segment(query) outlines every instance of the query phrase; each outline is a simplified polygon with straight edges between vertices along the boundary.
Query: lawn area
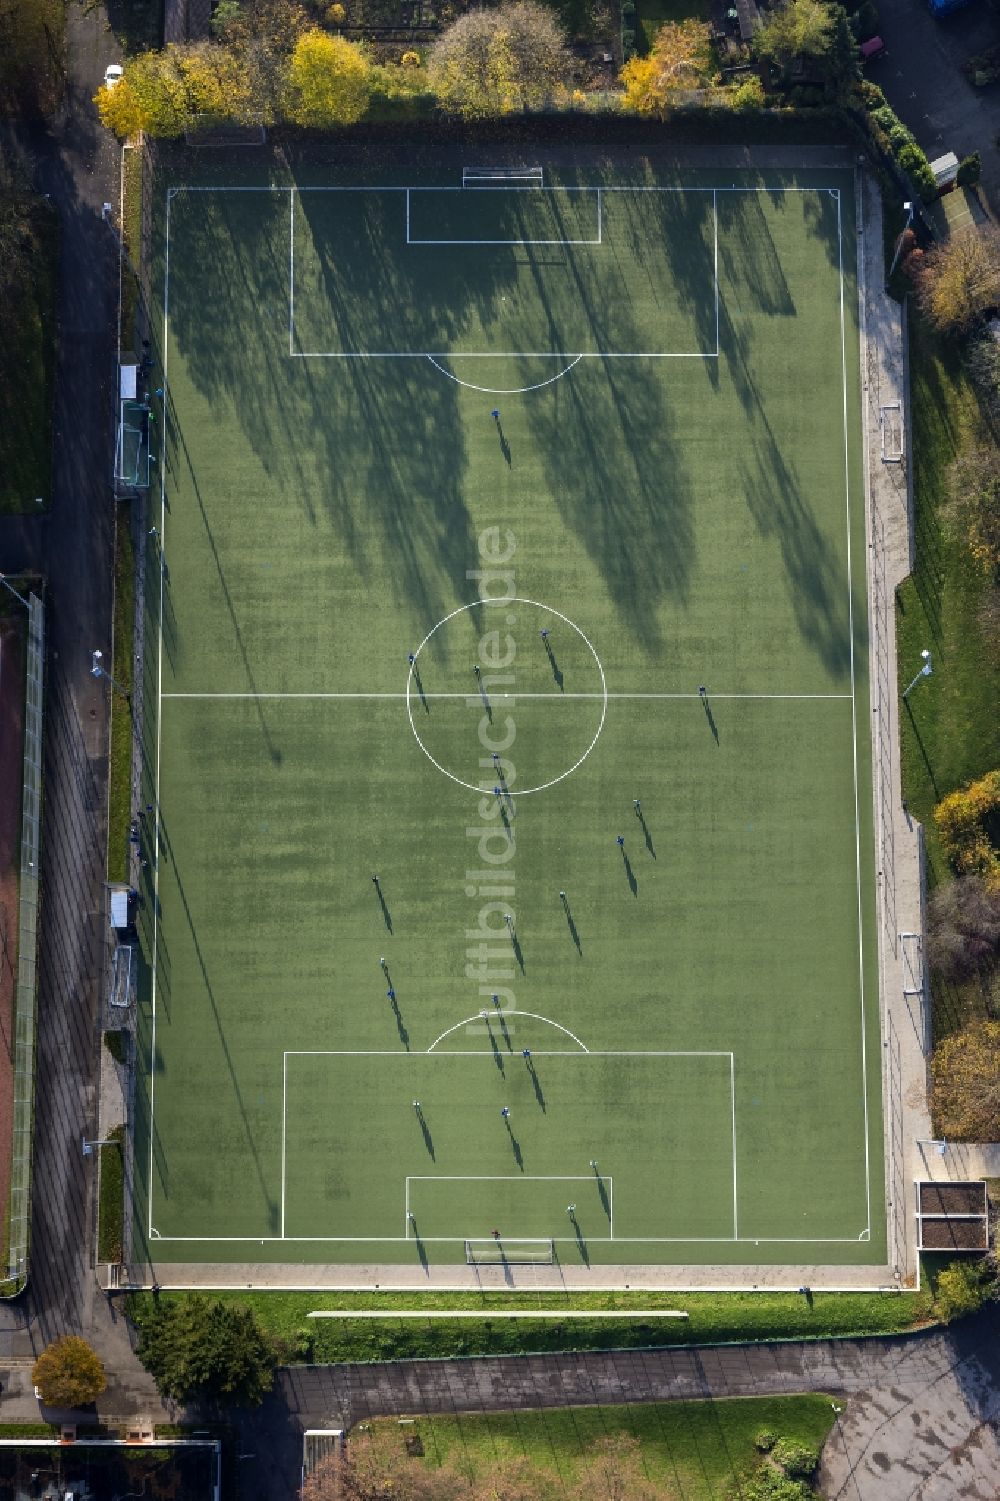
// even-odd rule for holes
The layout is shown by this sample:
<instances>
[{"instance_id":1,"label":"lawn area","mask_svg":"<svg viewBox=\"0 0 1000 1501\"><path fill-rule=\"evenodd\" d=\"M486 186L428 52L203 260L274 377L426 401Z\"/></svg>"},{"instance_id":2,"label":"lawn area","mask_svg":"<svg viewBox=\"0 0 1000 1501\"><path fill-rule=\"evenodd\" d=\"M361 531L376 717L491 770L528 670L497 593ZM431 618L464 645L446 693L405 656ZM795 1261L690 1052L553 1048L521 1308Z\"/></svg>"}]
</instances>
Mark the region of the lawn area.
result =
<instances>
[{"instance_id":1,"label":"lawn area","mask_svg":"<svg viewBox=\"0 0 1000 1501\"><path fill-rule=\"evenodd\" d=\"M58 262L58 228L56 215L43 198L0 191L0 219L6 244L18 247L16 252L4 248L0 253L8 257L2 276L0 304L0 514L40 511L39 496L47 507L50 496L55 314Z\"/></svg>"},{"instance_id":2,"label":"lawn area","mask_svg":"<svg viewBox=\"0 0 1000 1501\"><path fill-rule=\"evenodd\" d=\"M951 874L938 844L932 817L934 805L948 792L1000 765L1000 653L985 641L977 616L987 578L961 542L945 533L941 523L948 465L965 448L987 436L973 389L964 375L957 346L934 335L917 315L911 318L911 360L916 562L914 573L896 593L900 689L905 688L920 665L920 651L928 647L933 653L934 676L918 684L900 710L903 791L912 814L926 826L929 886L948 879ZM934 983L934 1030L937 1038L983 1011L983 999L977 982L958 987Z\"/></svg>"},{"instance_id":3,"label":"lawn area","mask_svg":"<svg viewBox=\"0 0 1000 1501\"><path fill-rule=\"evenodd\" d=\"M108 879L113 882L124 882L129 880L129 850L128 837L131 814L131 791L133 739L131 709L120 693L114 690L111 695L111 734L109 760L109 812L107 857ZM131 504L123 501L116 510L114 584L113 665L110 669L117 684L129 694L133 687L134 594L134 552L131 535Z\"/></svg>"},{"instance_id":4,"label":"lawn area","mask_svg":"<svg viewBox=\"0 0 1000 1501\"><path fill-rule=\"evenodd\" d=\"M556 1501L577 1477L581 1461L597 1441L623 1435L640 1440L643 1465L651 1481L669 1484L684 1501L720 1501L760 1460L753 1439L764 1430L819 1452L835 1419L832 1399L820 1393L779 1398L754 1398L717 1401L638 1404L625 1407L595 1407L421 1417L401 1429L393 1419L371 1424L375 1435L388 1445L402 1446L406 1437L417 1433L424 1449L424 1463L432 1466L448 1463L473 1478L487 1470L525 1455L535 1470L549 1473L550 1485L539 1494Z\"/></svg>"},{"instance_id":5,"label":"lawn area","mask_svg":"<svg viewBox=\"0 0 1000 1501\"><path fill-rule=\"evenodd\" d=\"M123 1250L124 1198L124 1167L123 1150L124 1126L117 1126L109 1134L109 1144L100 1147L100 1181L98 1237L98 1262L117 1263L121 1261Z\"/></svg>"},{"instance_id":6,"label":"lawn area","mask_svg":"<svg viewBox=\"0 0 1000 1501\"><path fill-rule=\"evenodd\" d=\"M691 1294L635 1293L531 1294L498 1292L481 1294L225 1292L214 1296L252 1308L261 1328L281 1341L283 1351L298 1351L298 1358L323 1363L490 1354L510 1354L559 1349L609 1349L901 1333L932 1318L932 1298L927 1290L914 1294L814 1294L810 1303L799 1294ZM482 1308L483 1321L430 1319L308 1319L313 1310L445 1310ZM622 1320L490 1320L490 1310L565 1308L622 1310ZM643 1322L635 1317L637 1311L659 1309L686 1310L689 1319ZM130 1298L130 1313L138 1322L153 1305L152 1295L144 1294ZM184 1294L161 1293L160 1298L182 1298Z\"/></svg>"},{"instance_id":7,"label":"lawn area","mask_svg":"<svg viewBox=\"0 0 1000 1501\"><path fill-rule=\"evenodd\" d=\"M658 30L666 23L678 23L689 18L704 22L709 19L709 8L706 0L636 0L636 17L638 24L636 35L637 51L642 55L648 52Z\"/></svg>"}]
</instances>

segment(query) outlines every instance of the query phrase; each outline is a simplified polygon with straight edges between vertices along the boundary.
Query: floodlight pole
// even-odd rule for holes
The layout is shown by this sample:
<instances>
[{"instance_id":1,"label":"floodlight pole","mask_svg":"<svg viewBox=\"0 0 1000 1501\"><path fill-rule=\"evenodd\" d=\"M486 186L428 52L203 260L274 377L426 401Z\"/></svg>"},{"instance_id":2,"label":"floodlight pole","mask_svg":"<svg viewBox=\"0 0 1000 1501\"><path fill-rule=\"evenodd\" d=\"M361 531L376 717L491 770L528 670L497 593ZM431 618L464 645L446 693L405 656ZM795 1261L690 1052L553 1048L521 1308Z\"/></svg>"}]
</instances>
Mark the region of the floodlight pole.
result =
<instances>
[{"instance_id":1,"label":"floodlight pole","mask_svg":"<svg viewBox=\"0 0 1000 1501\"><path fill-rule=\"evenodd\" d=\"M910 201L905 201L903 206L907 213L907 220L897 240L893 260L885 284L885 291L889 291L889 286L896 269L901 252L904 238L912 223L914 211L914 204Z\"/></svg>"},{"instance_id":2,"label":"floodlight pole","mask_svg":"<svg viewBox=\"0 0 1000 1501\"><path fill-rule=\"evenodd\" d=\"M96 648L92 653L91 675L96 678L104 678L130 703L131 696L113 677L102 665L103 652Z\"/></svg>"},{"instance_id":3,"label":"floodlight pole","mask_svg":"<svg viewBox=\"0 0 1000 1501\"><path fill-rule=\"evenodd\" d=\"M16 589L10 584L5 574L0 571L0 581L8 591L11 594L18 600L20 604L30 611L30 606L28 600Z\"/></svg>"},{"instance_id":4,"label":"floodlight pole","mask_svg":"<svg viewBox=\"0 0 1000 1501\"><path fill-rule=\"evenodd\" d=\"M925 649L921 653L923 660L923 665L903 693L902 698L906 699L919 680L924 677L932 676L933 668L931 654L929 650Z\"/></svg>"},{"instance_id":5,"label":"floodlight pole","mask_svg":"<svg viewBox=\"0 0 1000 1501\"><path fill-rule=\"evenodd\" d=\"M88 1156L92 1154L95 1148L107 1145L116 1145L120 1144L112 1139L89 1140L84 1136L82 1139L82 1152L84 1156Z\"/></svg>"}]
</instances>

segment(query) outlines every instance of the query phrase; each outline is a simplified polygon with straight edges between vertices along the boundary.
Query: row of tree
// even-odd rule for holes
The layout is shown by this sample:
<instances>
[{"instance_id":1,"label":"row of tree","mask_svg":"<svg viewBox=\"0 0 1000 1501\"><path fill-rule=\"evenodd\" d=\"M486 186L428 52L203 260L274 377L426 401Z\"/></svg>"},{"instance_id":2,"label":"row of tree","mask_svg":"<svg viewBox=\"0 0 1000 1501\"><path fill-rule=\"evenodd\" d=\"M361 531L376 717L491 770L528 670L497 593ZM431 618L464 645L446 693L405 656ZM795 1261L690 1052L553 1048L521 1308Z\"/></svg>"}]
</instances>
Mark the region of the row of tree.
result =
<instances>
[{"instance_id":1,"label":"row of tree","mask_svg":"<svg viewBox=\"0 0 1000 1501\"><path fill-rule=\"evenodd\" d=\"M127 62L122 82L96 96L103 123L122 137L142 129L153 135L176 136L200 119L271 124L282 121L319 130L361 120L376 95L403 100L423 96L449 112L468 117L490 117L557 104L583 103L586 97L573 87L573 59L556 12L535 0L506 0L495 9L469 10L443 32L424 59L410 51L399 64L378 64L364 45L349 42L335 30L344 7L332 5L328 27L318 25L296 0L223 0L216 13L216 41L146 53ZM624 107L641 113L662 115L692 93L708 102L740 109L760 108L765 97L762 73L774 79L777 88L787 85L798 60L832 97L840 97L855 82L857 46L845 9L830 0L789 0L770 11L753 44L759 71L747 70L727 84L720 75L709 26L693 19L662 26L647 57L633 57L622 71Z\"/></svg>"},{"instance_id":2,"label":"row of tree","mask_svg":"<svg viewBox=\"0 0 1000 1501\"><path fill-rule=\"evenodd\" d=\"M113 88L102 88L96 97L103 123L121 137L143 130L156 136L176 136L201 120L272 124L282 121L319 130L361 120L376 95L399 99L428 96L450 111L469 117L497 115L541 107L551 100L568 100L572 62L564 33L553 10L532 0L516 0L494 10L468 12L443 32L424 62L416 52L405 53L400 64L376 64L367 48L317 24L295 0L228 0L220 10L216 41L145 53L126 62L124 78Z\"/></svg>"}]
</instances>

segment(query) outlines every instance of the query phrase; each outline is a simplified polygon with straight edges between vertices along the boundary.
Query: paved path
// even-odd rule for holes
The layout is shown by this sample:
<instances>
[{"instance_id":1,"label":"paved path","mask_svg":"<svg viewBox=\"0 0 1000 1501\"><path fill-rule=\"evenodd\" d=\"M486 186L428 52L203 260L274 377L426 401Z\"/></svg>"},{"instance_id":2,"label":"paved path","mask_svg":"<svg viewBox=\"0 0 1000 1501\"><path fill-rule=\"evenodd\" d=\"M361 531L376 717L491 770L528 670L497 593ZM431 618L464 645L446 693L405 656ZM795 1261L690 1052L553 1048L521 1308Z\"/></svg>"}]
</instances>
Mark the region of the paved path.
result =
<instances>
[{"instance_id":1,"label":"paved path","mask_svg":"<svg viewBox=\"0 0 1000 1501\"><path fill-rule=\"evenodd\" d=\"M22 125L0 122L5 142L25 163L38 190L49 194L59 216L61 234L54 423L53 489L48 514L0 519L0 571L31 569L47 579L48 641L42 864L44 894L40 949L34 1187L30 1286L15 1304L0 1304L0 1421L39 1415L29 1382L31 1357L62 1331L85 1333L115 1373L100 1412L161 1412L152 1384L133 1358L124 1323L97 1292L89 1260L96 1158L83 1159L80 1138L96 1135L99 1040L99 994L107 933L104 899L108 689L89 674L91 649L110 650L113 505L111 490L117 314L117 248L100 212L104 201L117 201L118 150L99 124L92 101L106 64L118 55L102 5L68 7L68 82L64 108L51 124Z\"/></svg>"},{"instance_id":2,"label":"paved path","mask_svg":"<svg viewBox=\"0 0 1000 1501\"><path fill-rule=\"evenodd\" d=\"M843 1406L822 1459L823 1495L853 1501L956 1501L960 1498L997 1501L1000 1471L997 1417L1000 1412L1000 1309L994 1308L952 1330L885 1340L828 1341L674 1350L291 1368L281 1372L279 1387L260 1412L244 1422L240 1450L255 1456L242 1475L244 1501L292 1501L301 1457L301 1431L308 1427L344 1427L377 1415L411 1415L583 1405L617 1406L660 1400L757 1396L808 1391L827 1392Z\"/></svg>"}]
</instances>

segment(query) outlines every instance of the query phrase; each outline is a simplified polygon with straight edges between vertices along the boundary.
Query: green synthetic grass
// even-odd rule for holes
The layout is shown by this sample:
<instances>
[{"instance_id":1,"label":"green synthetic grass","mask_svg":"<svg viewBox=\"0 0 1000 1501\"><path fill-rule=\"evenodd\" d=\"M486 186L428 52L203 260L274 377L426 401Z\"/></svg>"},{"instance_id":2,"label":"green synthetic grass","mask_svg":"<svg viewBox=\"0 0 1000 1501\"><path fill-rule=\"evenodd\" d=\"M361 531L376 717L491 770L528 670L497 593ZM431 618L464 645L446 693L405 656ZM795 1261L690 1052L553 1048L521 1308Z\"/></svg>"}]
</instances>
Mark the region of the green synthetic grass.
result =
<instances>
[{"instance_id":1,"label":"green synthetic grass","mask_svg":"<svg viewBox=\"0 0 1000 1501\"><path fill-rule=\"evenodd\" d=\"M108 880L115 882L129 881L129 850L128 837L132 811L133 718L129 705L119 692L112 693L112 715L109 760L109 807L107 856ZM116 511L115 538L113 641L113 673L116 683L129 694L133 690L134 662L133 644L135 637L134 553L131 535L131 505L123 502Z\"/></svg>"},{"instance_id":2,"label":"green synthetic grass","mask_svg":"<svg viewBox=\"0 0 1000 1501\"><path fill-rule=\"evenodd\" d=\"M54 212L43 199L31 198L17 201L19 267L8 276L4 307L0 312L0 514L43 511L50 501L55 318L58 265L58 223Z\"/></svg>"},{"instance_id":3,"label":"green synthetic grass","mask_svg":"<svg viewBox=\"0 0 1000 1501\"><path fill-rule=\"evenodd\" d=\"M259 1326L280 1343L281 1359L324 1363L527 1353L562 1349L595 1350L897 1334L924 1325L933 1318L932 1298L926 1287L920 1293L895 1296L855 1293L799 1295L760 1292L682 1294L610 1292L536 1294L520 1292L473 1293L329 1293L225 1292L211 1296L252 1308ZM423 1310L436 1312L482 1308L483 1320L412 1319L309 1319L315 1310ZM490 1319L491 1310L542 1309L621 1310L621 1320L574 1319L533 1321ZM656 1309L684 1310L688 1319L642 1322L635 1314ZM129 1314L139 1323L153 1305L152 1294L130 1295ZM181 1298L185 1294L159 1293L159 1299Z\"/></svg>"},{"instance_id":4,"label":"green synthetic grass","mask_svg":"<svg viewBox=\"0 0 1000 1501\"><path fill-rule=\"evenodd\" d=\"M487 1470L526 1456L535 1471L548 1472L552 1481L543 1494L556 1500L577 1477L581 1462L599 1441L628 1436L640 1441L642 1466L651 1481L672 1485L688 1501L716 1501L739 1483L761 1460L753 1441L762 1430L820 1451L836 1416L832 1399L820 1393L777 1398L754 1398L717 1401L637 1404L624 1408L592 1407L416 1418L404 1428L388 1418L368 1425L380 1443L402 1447L406 1438L417 1433L424 1448L423 1464L434 1466L447 1463L474 1478Z\"/></svg>"},{"instance_id":5,"label":"green synthetic grass","mask_svg":"<svg viewBox=\"0 0 1000 1501\"><path fill-rule=\"evenodd\" d=\"M774 178L771 193L602 194L601 246L464 246L459 253L405 243L405 194L176 193L171 200L163 654L151 630L145 701L162 712L142 727L147 798L160 808L155 1045L146 996L139 1042L156 1063L150 1219L159 1259L461 1260L466 1236L555 1237L561 1261L879 1261L885 1255L878 1066L867 1071L867 1144L862 1044L877 1058L867 714L856 737L850 689L867 705L850 178ZM583 196L411 195L411 238L532 235L594 216ZM571 185L660 185L649 161L595 161ZM580 352L684 357L591 359L542 387ZM148 1099L142 1099L138 1160L149 1171ZM496 800L490 746L503 750L505 792ZM457 382L539 388L498 397ZM845 456L855 572L849 597ZM295 303L291 328L287 286L294 233ZM509 585L510 603L468 605ZM482 1022L495 991L505 1018ZM143 938L153 959L149 887Z\"/></svg>"}]
</instances>

